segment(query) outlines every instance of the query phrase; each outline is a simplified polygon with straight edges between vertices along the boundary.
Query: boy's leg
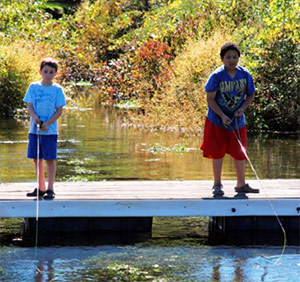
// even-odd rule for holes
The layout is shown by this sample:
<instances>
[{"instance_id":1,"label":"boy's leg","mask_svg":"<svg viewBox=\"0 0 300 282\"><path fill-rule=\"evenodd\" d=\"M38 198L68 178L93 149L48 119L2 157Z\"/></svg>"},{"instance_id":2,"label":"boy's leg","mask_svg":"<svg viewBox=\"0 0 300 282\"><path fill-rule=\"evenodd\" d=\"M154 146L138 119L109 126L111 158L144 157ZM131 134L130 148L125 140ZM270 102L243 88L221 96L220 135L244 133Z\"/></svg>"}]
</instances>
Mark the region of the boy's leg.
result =
<instances>
[{"instance_id":1,"label":"boy's leg","mask_svg":"<svg viewBox=\"0 0 300 282\"><path fill-rule=\"evenodd\" d=\"M235 187L241 187L245 185L246 184L245 179L245 161L243 160L239 160L233 159L234 165L236 170L237 180L237 186Z\"/></svg>"},{"instance_id":2,"label":"boy's leg","mask_svg":"<svg viewBox=\"0 0 300 282\"><path fill-rule=\"evenodd\" d=\"M48 177L48 190L54 191L54 184L56 173L56 160L46 160L47 165Z\"/></svg>"},{"instance_id":3,"label":"boy's leg","mask_svg":"<svg viewBox=\"0 0 300 282\"><path fill-rule=\"evenodd\" d=\"M56 173L56 167L57 147L57 135L47 135L42 137L42 145L44 157L45 160L47 165L48 179L48 186L47 190L54 191L54 184Z\"/></svg>"},{"instance_id":4,"label":"boy's leg","mask_svg":"<svg viewBox=\"0 0 300 282\"><path fill-rule=\"evenodd\" d=\"M234 164L236 169L237 179L237 186L235 187L235 191L239 193L258 193L260 192L259 189L255 189L249 186L249 184L246 184L245 179L245 161L243 160L238 160L234 159Z\"/></svg>"},{"instance_id":5,"label":"boy's leg","mask_svg":"<svg viewBox=\"0 0 300 282\"><path fill-rule=\"evenodd\" d=\"M223 161L223 158L219 158L221 159L213 159L212 161L213 167L214 181L214 185L217 184L221 184L221 177Z\"/></svg>"},{"instance_id":6,"label":"boy's leg","mask_svg":"<svg viewBox=\"0 0 300 282\"><path fill-rule=\"evenodd\" d=\"M214 184L212 188L214 197L220 197L224 195L224 191L222 190L223 186L221 183L221 177L223 161L223 158L219 158L221 159L213 159L213 166L214 180Z\"/></svg>"},{"instance_id":7,"label":"boy's leg","mask_svg":"<svg viewBox=\"0 0 300 282\"><path fill-rule=\"evenodd\" d=\"M38 159L40 160L34 159L35 166L36 172L37 173L39 174L38 185L38 189L41 191L45 191L46 189L45 185L45 181L44 168L43 159ZM39 173L38 171L39 168Z\"/></svg>"}]
</instances>

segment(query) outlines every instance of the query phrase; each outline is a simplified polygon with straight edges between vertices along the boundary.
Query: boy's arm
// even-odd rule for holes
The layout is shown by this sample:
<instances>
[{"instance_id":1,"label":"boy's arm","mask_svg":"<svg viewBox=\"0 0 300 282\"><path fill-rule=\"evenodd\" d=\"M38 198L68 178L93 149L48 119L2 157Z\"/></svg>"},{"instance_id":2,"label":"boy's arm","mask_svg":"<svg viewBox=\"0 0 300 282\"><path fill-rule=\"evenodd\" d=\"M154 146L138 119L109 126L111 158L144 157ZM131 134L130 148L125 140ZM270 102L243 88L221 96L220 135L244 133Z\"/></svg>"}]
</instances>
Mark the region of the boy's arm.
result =
<instances>
[{"instance_id":1,"label":"boy's arm","mask_svg":"<svg viewBox=\"0 0 300 282\"><path fill-rule=\"evenodd\" d=\"M235 116L238 117L242 115L243 113L253 101L255 97L255 93L251 93L253 94L247 95L247 96L241 107L235 112Z\"/></svg>"},{"instance_id":2,"label":"boy's arm","mask_svg":"<svg viewBox=\"0 0 300 282\"><path fill-rule=\"evenodd\" d=\"M56 108L56 111L50 119L44 122L43 121L42 128L41 130L44 131L48 130L49 125L56 121L62 114L63 110L63 106L59 106L61 107Z\"/></svg>"},{"instance_id":3,"label":"boy's arm","mask_svg":"<svg viewBox=\"0 0 300 282\"><path fill-rule=\"evenodd\" d=\"M33 120L34 124L40 124L40 120L38 116L36 114L32 103L27 103L27 108L29 113Z\"/></svg>"},{"instance_id":4,"label":"boy's arm","mask_svg":"<svg viewBox=\"0 0 300 282\"><path fill-rule=\"evenodd\" d=\"M216 102L215 99L217 91L212 91L214 92L207 92L207 102L210 107L222 120L222 122L225 126L230 124L232 121L229 117L225 115Z\"/></svg>"}]
</instances>

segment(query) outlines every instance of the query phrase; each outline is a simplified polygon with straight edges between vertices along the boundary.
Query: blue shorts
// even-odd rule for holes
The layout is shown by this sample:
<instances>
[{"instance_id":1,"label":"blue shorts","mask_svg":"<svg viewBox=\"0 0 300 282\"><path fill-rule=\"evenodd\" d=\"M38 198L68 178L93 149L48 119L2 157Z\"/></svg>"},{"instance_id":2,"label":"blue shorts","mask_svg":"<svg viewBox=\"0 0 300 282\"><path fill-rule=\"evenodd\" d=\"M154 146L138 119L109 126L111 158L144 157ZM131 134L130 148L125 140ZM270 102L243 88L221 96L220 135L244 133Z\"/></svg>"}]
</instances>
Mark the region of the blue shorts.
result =
<instances>
[{"instance_id":1,"label":"blue shorts","mask_svg":"<svg viewBox=\"0 0 300 282\"><path fill-rule=\"evenodd\" d=\"M57 140L58 136L56 135L39 135L39 159L52 160L56 160L57 156ZM37 159L37 147L38 135L36 134L32 134L30 133L28 138L29 138L28 150L27 155L28 158Z\"/></svg>"}]
</instances>

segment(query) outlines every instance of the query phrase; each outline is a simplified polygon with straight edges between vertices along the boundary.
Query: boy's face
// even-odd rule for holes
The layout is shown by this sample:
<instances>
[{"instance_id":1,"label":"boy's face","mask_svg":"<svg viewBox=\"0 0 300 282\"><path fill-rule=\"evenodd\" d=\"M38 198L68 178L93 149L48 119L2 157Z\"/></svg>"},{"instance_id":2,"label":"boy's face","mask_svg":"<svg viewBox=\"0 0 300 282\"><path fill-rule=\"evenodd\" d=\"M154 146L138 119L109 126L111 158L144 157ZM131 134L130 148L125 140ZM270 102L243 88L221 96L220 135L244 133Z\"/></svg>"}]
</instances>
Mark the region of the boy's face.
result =
<instances>
[{"instance_id":1,"label":"boy's face","mask_svg":"<svg viewBox=\"0 0 300 282\"><path fill-rule=\"evenodd\" d=\"M231 50L227 51L222 59L222 61L224 64L227 71L235 71L235 69L238 63L239 59L238 52L235 50Z\"/></svg>"},{"instance_id":2,"label":"boy's face","mask_svg":"<svg viewBox=\"0 0 300 282\"><path fill-rule=\"evenodd\" d=\"M53 68L47 65L45 65L42 69L41 71L40 69L40 73L42 77L42 81L44 85L51 85L54 78L56 74L56 72L55 68Z\"/></svg>"}]
</instances>

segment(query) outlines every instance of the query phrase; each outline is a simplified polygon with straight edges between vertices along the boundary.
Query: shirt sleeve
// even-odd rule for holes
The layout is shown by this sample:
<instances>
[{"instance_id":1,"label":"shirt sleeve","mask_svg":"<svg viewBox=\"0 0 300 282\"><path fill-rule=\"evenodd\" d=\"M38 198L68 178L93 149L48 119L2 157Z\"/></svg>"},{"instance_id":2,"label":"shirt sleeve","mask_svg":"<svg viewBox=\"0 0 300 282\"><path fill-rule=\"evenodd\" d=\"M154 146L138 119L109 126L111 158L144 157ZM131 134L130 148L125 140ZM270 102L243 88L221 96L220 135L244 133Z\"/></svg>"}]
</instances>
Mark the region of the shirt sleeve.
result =
<instances>
[{"instance_id":1,"label":"shirt sleeve","mask_svg":"<svg viewBox=\"0 0 300 282\"><path fill-rule=\"evenodd\" d=\"M252 76L249 71L245 68L243 68L243 71L246 75L247 83L246 94L249 95L250 95L256 92L256 90L254 82Z\"/></svg>"},{"instance_id":2,"label":"shirt sleeve","mask_svg":"<svg viewBox=\"0 0 300 282\"><path fill-rule=\"evenodd\" d=\"M219 82L217 78L217 74L216 73L212 73L214 74L211 74L205 86L205 91L207 92L211 92L218 91L219 89Z\"/></svg>"},{"instance_id":3,"label":"shirt sleeve","mask_svg":"<svg viewBox=\"0 0 300 282\"><path fill-rule=\"evenodd\" d=\"M250 73L249 73L247 81L247 89L246 91L247 95L250 95L256 92L256 89L254 84L253 79Z\"/></svg>"},{"instance_id":4,"label":"shirt sleeve","mask_svg":"<svg viewBox=\"0 0 300 282\"><path fill-rule=\"evenodd\" d=\"M31 103L34 104L33 91L33 87L35 87L31 84L28 88L28 89L23 100L23 101L27 103Z\"/></svg>"},{"instance_id":5,"label":"shirt sleeve","mask_svg":"<svg viewBox=\"0 0 300 282\"><path fill-rule=\"evenodd\" d=\"M62 88L63 87L59 87L58 89L58 93L56 103L56 108L66 105L66 102L64 92Z\"/></svg>"}]
</instances>

